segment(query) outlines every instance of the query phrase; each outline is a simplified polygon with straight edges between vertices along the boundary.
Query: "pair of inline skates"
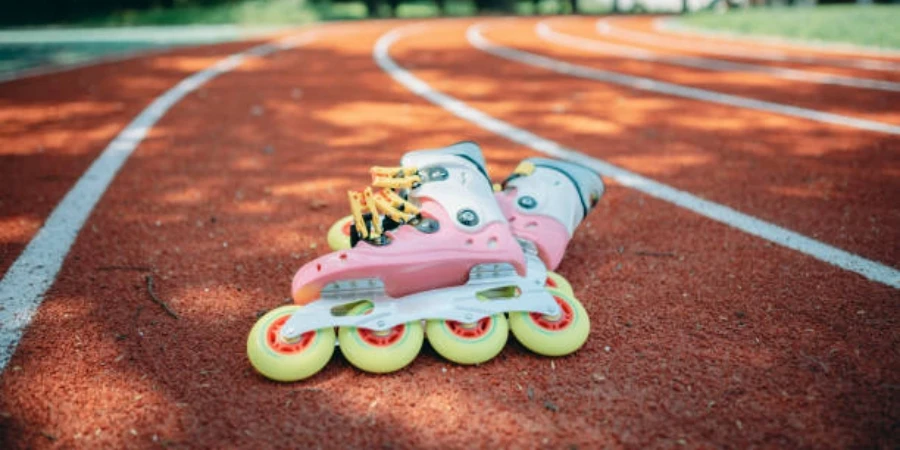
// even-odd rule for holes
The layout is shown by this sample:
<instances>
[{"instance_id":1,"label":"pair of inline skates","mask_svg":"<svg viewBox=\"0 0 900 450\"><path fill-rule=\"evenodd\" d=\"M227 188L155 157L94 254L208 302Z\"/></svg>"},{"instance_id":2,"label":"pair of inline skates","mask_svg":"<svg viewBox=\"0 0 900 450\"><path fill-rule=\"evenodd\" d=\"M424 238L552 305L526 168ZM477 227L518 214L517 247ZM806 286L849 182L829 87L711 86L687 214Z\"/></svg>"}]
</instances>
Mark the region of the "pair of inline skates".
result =
<instances>
[{"instance_id":1,"label":"pair of inline skates","mask_svg":"<svg viewBox=\"0 0 900 450\"><path fill-rule=\"evenodd\" d=\"M554 272L574 231L603 194L604 187L599 175L579 165L538 158L524 160L501 186L491 184L479 146L469 141L443 148L406 153L399 168L372 168L373 184L379 191L350 192L351 216L336 222L327 235L332 252L307 263L297 271L292 284L293 305L279 307L262 316L251 330L246 347L251 364L263 375L277 381L296 381L310 377L322 369L333 355L336 341L349 363L367 372L386 373L402 369L415 359L426 337L437 353L458 364L479 364L494 358L504 347L510 331L524 347L544 356L563 356L582 347L589 333L589 317L566 280Z\"/></svg>"}]
</instances>

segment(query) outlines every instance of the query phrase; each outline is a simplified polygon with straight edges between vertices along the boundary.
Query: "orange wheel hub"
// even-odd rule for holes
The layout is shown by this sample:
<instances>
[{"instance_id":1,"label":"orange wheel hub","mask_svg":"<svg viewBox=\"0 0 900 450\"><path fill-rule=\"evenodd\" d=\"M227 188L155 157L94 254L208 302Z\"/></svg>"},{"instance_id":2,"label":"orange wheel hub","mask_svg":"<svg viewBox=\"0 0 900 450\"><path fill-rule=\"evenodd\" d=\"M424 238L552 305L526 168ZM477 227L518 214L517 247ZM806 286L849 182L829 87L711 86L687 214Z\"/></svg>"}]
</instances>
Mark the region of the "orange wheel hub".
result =
<instances>
[{"instance_id":1,"label":"orange wheel hub","mask_svg":"<svg viewBox=\"0 0 900 450\"><path fill-rule=\"evenodd\" d=\"M555 331L564 329L570 325L574 319L574 312L570 305L559 297L554 296L554 298L561 309L562 313L557 316L548 316L543 314L531 312L530 316L536 325L549 331Z\"/></svg>"},{"instance_id":2,"label":"orange wheel hub","mask_svg":"<svg viewBox=\"0 0 900 450\"><path fill-rule=\"evenodd\" d=\"M315 336L315 331L310 331L301 335L296 342L285 342L280 338L279 333L289 318L291 317L287 315L274 321L269 327L267 331L267 343L270 348L281 354L296 354L301 352L307 348L312 342Z\"/></svg>"},{"instance_id":3,"label":"orange wheel hub","mask_svg":"<svg viewBox=\"0 0 900 450\"><path fill-rule=\"evenodd\" d=\"M474 339L479 338L487 334L491 327L492 321L490 317L486 317L473 324L465 324L461 322L453 321L447 321L447 326L452 333L457 336L468 339Z\"/></svg>"},{"instance_id":4,"label":"orange wheel hub","mask_svg":"<svg viewBox=\"0 0 900 450\"><path fill-rule=\"evenodd\" d=\"M365 342L373 346L382 347L386 347L395 344L405 334L405 325L402 324L385 331L376 331L362 328L358 328L357 331L361 339Z\"/></svg>"}]
</instances>

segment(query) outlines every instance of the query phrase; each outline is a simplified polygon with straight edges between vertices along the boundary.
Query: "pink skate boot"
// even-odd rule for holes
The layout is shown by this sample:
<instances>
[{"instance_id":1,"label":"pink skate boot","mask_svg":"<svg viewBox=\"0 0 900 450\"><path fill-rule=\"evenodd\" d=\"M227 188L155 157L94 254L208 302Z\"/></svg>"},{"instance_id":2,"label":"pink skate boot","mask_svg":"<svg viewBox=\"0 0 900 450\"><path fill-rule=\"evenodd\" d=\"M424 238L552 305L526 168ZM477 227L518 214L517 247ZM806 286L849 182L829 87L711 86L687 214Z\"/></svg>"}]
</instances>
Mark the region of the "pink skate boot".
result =
<instances>
[{"instance_id":1,"label":"pink skate boot","mask_svg":"<svg viewBox=\"0 0 900 450\"><path fill-rule=\"evenodd\" d=\"M510 225L515 236L534 245L549 271L555 270L559 265L575 229L597 203L604 192L604 184L596 173L578 164L541 158L531 158L523 161L505 181L496 196L499 204ZM338 250L352 247L358 239L353 226L353 216L348 216L335 223L328 234L328 242L332 249ZM551 272L549 282L560 280L559 276Z\"/></svg>"},{"instance_id":2,"label":"pink skate boot","mask_svg":"<svg viewBox=\"0 0 900 450\"><path fill-rule=\"evenodd\" d=\"M509 231L505 217L491 196L491 184L480 164L480 149L473 144L459 144L442 149L412 152L403 156L402 167L417 168L415 176L410 169L401 177L375 179L375 185L410 188L409 202L387 190L374 195L368 188L363 194L351 193L352 197L361 199L350 201L356 217L354 228L362 238L352 249L328 254L302 267L294 277L292 293L296 304L304 304L319 297L322 288L332 282L351 279L380 278L388 295L398 297L422 291L464 284L471 268L478 264L504 262L512 264L521 275L527 273L521 247ZM379 213L391 218L396 225L387 231ZM412 215L398 208L413 209ZM375 168L377 174L389 172Z\"/></svg>"},{"instance_id":3,"label":"pink skate boot","mask_svg":"<svg viewBox=\"0 0 900 450\"><path fill-rule=\"evenodd\" d=\"M539 158L531 158L523 161L504 182L501 191L497 193L497 199L515 235L520 239L533 244L538 254L549 270L555 270L559 265L575 229L597 203L604 192L603 182L596 173L578 164ZM565 280L553 274L547 283L559 286L571 293L571 288Z\"/></svg>"}]
</instances>

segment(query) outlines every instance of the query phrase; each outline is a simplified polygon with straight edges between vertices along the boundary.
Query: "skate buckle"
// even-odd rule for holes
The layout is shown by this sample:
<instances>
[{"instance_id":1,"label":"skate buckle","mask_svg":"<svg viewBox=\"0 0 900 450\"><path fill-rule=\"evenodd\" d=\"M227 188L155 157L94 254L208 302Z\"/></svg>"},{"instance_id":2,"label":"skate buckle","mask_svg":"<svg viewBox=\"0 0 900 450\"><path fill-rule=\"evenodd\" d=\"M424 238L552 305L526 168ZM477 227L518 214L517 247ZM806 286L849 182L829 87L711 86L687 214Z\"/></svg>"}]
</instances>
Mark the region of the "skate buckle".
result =
<instances>
[{"instance_id":1,"label":"skate buckle","mask_svg":"<svg viewBox=\"0 0 900 450\"><path fill-rule=\"evenodd\" d=\"M423 218L419 219L413 219L408 223L413 226L418 230L422 232L427 234L431 234L439 231L440 227L439 222L433 219L427 218Z\"/></svg>"},{"instance_id":2,"label":"skate buckle","mask_svg":"<svg viewBox=\"0 0 900 450\"><path fill-rule=\"evenodd\" d=\"M526 195L519 198L517 202L519 206L525 209L534 209L537 205L537 200L531 196Z\"/></svg>"},{"instance_id":3,"label":"skate buckle","mask_svg":"<svg viewBox=\"0 0 900 450\"><path fill-rule=\"evenodd\" d=\"M440 166L437 166L426 169L418 171L421 178L422 178L422 182L430 182L441 181L445 180L449 177L449 173L447 169Z\"/></svg>"},{"instance_id":4,"label":"skate buckle","mask_svg":"<svg viewBox=\"0 0 900 450\"><path fill-rule=\"evenodd\" d=\"M462 224L468 227L472 227L477 226L480 220L477 213L471 209L466 208L461 210L457 213L457 220Z\"/></svg>"}]
</instances>

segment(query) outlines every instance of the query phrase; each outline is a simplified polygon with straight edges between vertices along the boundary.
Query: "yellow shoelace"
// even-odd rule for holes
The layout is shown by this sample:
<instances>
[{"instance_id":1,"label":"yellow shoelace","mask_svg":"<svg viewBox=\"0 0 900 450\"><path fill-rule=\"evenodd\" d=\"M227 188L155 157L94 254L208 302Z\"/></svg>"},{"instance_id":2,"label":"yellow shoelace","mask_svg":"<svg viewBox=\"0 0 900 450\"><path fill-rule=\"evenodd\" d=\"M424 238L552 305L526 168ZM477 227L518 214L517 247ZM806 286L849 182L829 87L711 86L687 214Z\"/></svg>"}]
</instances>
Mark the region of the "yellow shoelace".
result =
<instances>
[{"instance_id":1,"label":"yellow shoelace","mask_svg":"<svg viewBox=\"0 0 900 450\"><path fill-rule=\"evenodd\" d=\"M382 215L389 217L397 223L403 224L415 218L419 213L419 209L414 205L400 196L396 191L402 189L411 189L418 186L422 182L416 167L380 167L376 166L369 169L373 180L372 185L381 189L375 194L370 186L361 191L348 191L351 212L356 230L361 239L370 240L378 240L384 232ZM366 213L371 214L371 230L367 226L364 217Z\"/></svg>"}]
</instances>

